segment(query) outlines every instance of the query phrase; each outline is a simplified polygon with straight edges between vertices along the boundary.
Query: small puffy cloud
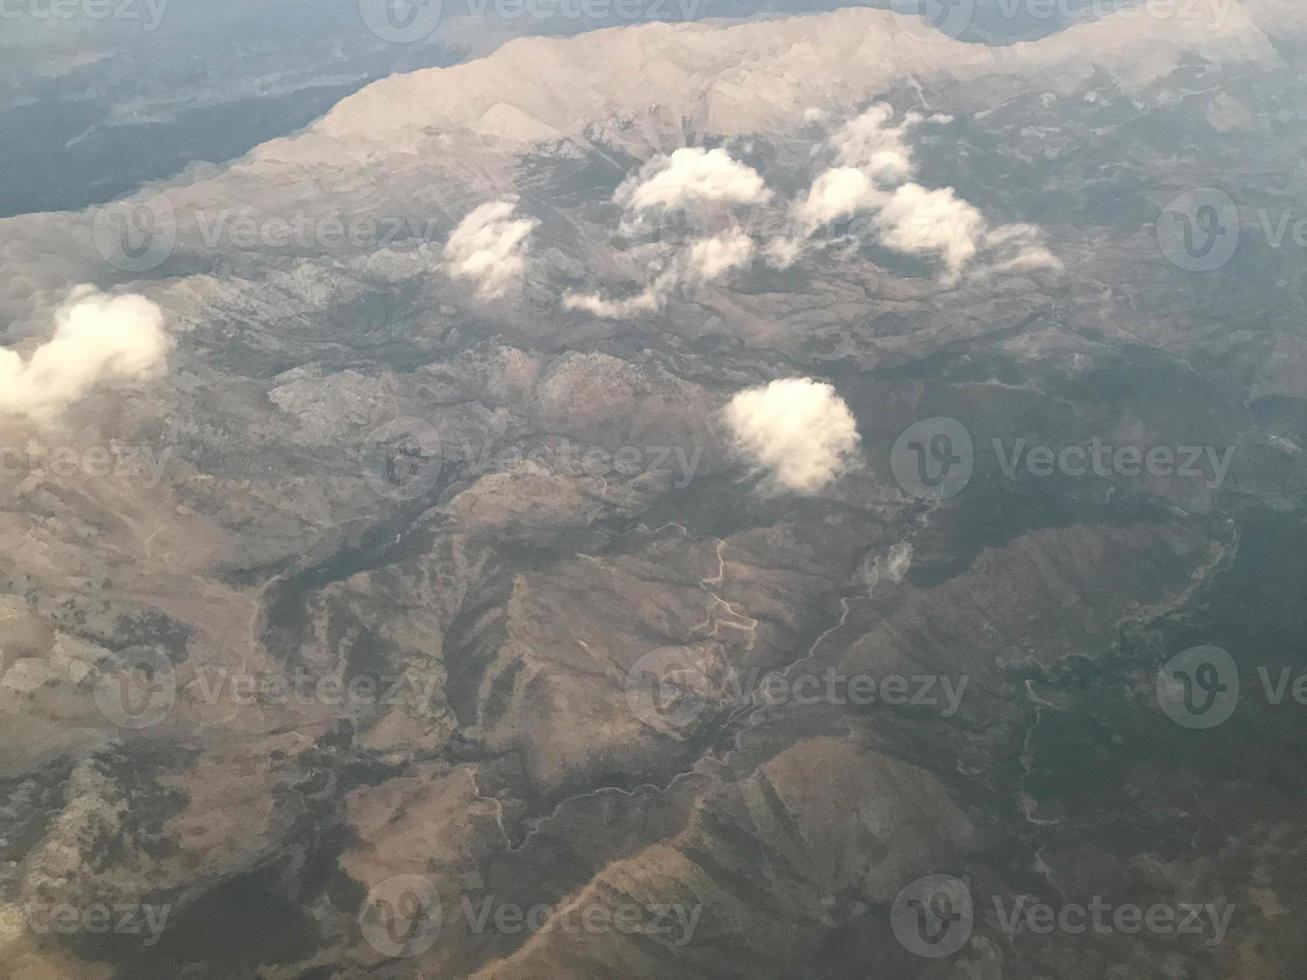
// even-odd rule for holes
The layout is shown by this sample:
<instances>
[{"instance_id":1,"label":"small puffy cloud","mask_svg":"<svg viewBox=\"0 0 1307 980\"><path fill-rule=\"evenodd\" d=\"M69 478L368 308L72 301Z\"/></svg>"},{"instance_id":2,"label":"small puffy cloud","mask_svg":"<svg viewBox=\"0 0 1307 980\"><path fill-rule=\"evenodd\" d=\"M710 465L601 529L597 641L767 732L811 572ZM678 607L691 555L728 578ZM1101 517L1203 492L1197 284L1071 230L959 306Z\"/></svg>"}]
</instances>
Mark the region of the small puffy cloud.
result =
<instances>
[{"instance_id":1,"label":"small puffy cloud","mask_svg":"<svg viewBox=\"0 0 1307 980\"><path fill-rule=\"evenodd\" d=\"M808 378L787 378L737 393L725 407L722 418L728 428L736 453L767 474L777 487L800 494L814 494L851 466L860 440L852 413L831 385Z\"/></svg>"},{"instance_id":2,"label":"small puffy cloud","mask_svg":"<svg viewBox=\"0 0 1307 980\"><path fill-rule=\"evenodd\" d=\"M1039 238L1041 230L1038 226L1025 223L1004 225L986 232L985 241L987 245L998 247L1013 245L1024 246Z\"/></svg>"},{"instance_id":3,"label":"small puffy cloud","mask_svg":"<svg viewBox=\"0 0 1307 980\"><path fill-rule=\"evenodd\" d=\"M656 283L648 286L638 294L624 299L606 299L597 293L585 294L570 293L564 296L563 304L566 309L587 312L596 317L612 319L625 319L642 313L653 312L660 308L665 298L657 289Z\"/></svg>"},{"instance_id":4,"label":"small puffy cloud","mask_svg":"<svg viewBox=\"0 0 1307 980\"><path fill-rule=\"evenodd\" d=\"M1014 255L1008 258L998 260L986 267L985 272L1026 271L1040 269L1059 271L1064 269L1064 263L1043 246L1031 245L1021 249Z\"/></svg>"},{"instance_id":5,"label":"small puffy cloud","mask_svg":"<svg viewBox=\"0 0 1307 980\"><path fill-rule=\"evenodd\" d=\"M754 243L745 233L732 229L710 238L700 239L683 252L675 255L641 292L625 299L611 300L596 294L566 294L563 299L564 308L584 311L600 317L619 319L661 309L668 299L683 285L700 284L720 278L728 273L749 263L754 256Z\"/></svg>"},{"instance_id":6,"label":"small puffy cloud","mask_svg":"<svg viewBox=\"0 0 1307 980\"><path fill-rule=\"evenodd\" d=\"M1042 231L1031 225L1005 225L991 228L981 212L949 187L931 189L911 180L916 170L909 135L919 127L951 123L952 117L908 112L896 122L892 107L879 102L831 132L824 151L835 156L834 164L818 175L805 194L788 204L787 225L778 231L775 222L745 223L743 231L731 208L769 203L773 196L756 170L733 159L724 149L683 148L646 165L620 185L613 200L623 205L622 232L640 236L647 225L668 213L686 221L699 237L675 246L661 239L627 255L645 268L643 289L624 299L607 299L597 293L565 295L564 307L612 319L660 310L677 291L715 279L750 262L757 253L771 268L788 269L809 249L822 247L813 237L825 226L862 216L867 218L843 230L850 240L867 234L887 249L939 259L944 282L955 283L966 273L981 276L1001 272L1062 268L1042 242ZM747 230L768 227L770 236L755 243Z\"/></svg>"},{"instance_id":7,"label":"small puffy cloud","mask_svg":"<svg viewBox=\"0 0 1307 980\"><path fill-rule=\"evenodd\" d=\"M748 235L737 230L722 233L716 236L695 242L690 248L688 257L689 277L699 281L709 281L717 279L728 272L748 264L753 257L754 243Z\"/></svg>"},{"instance_id":8,"label":"small puffy cloud","mask_svg":"<svg viewBox=\"0 0 1307 980\"><path fill-rule=\"evenodd\" d=\"M908 131L921 122L921 115L909 113L902 124L890 125L894 110L885 103L876 103L859 116L847 122L831 136L830 141L840 164L865 169L872 176L880 180L905 180L913 171L912 151L907 141Z\"/></svg>"},{"instance_id":9,"label":"small puffy cloud","mask_svg":"<svg viewBox=\"0 0 1307 980\"><path fill-rule=\"evenodd\" d=\"M979 275L1044 268L1061 269L1061 263L1041 244L1042 232L1033 225L1005 225L991 229L979 210L948 187L931 189L909 180L916 168L907 137L911 130L922 125L952 123L952 116L908 113L895 125L891 106L879 102L835 131L828 140L840 164L824 171L814 181L807 194L792 206L792 216L801 233L798 239L778 239L766 253L771 264L782 268L796 260L799 246L824 225L860 214L870 215L867 225L882 246L905 253L937 256L944 264L944 282L956 282L968 266L977 266Z\"/></svg>"},{"instance_id":10,"label":"small puffy cloud","mask_svg":"<svg viewBox=\"0 0 1307 980\"><path fill-rule=\"evenodd\" d=\"M763 251L766 263L776 269L787 269L798 259L803 250L803 242L795 238L783 236L777 236L768 242Z\"/></svg>"},{"instance_id":11,"label":"small puffy cloud","mask_svg":"<svg viewBox=\"0 0 1307 980\"><path fill-rule=\"evenodd\" d=\"M876 206L886 198L885 192L879 191L870 177L860 169L853 167L839 167L826 170L813 183L806 197L794 207L794 216L806 235L830 222L845 219Z\"/></svg>"},{"instance_id":12,"label":"small puffy cloud","mask_svg":"<svg viewBox=\"0 0 1307 980\"><path fill-rule=\"evenodd\" d=\"M479 295L484 299L493 299L503 296L514 283L521 280L525 269L525 250L529 236L538 223L535 219L513 217L517 201L511 199L486 203L476 208L463 219L451 234L443 250L452 277L475 280Z\"/></svg>"},{"instance_id":13,"label":"small puffy cloud","mask_svg":"<svg viewBox=\"0 0 1307 980\"><path fill-rule=\"evenodd\" d=\"M881 241L887 247L909 254L934 253L944 261L948 279L956 279L962 269L977 253L980 241L985 233L985 219L975 207L957 197L952 188L927 189L913 182L897 188L875 218Z\"/></svg>"},{"instance_id":14,"label":"small puffy cloud","mask_svg":"<svg viewBox=\"0 0 1307 980\"><path fill-rule=\"evenodd\" d=\"M636 214L651 209L672 210L700 203L713 203L731 205L762 203L771 198L762 177L752 168L735 160L722 147L711 150L691 147L679 149L648 164L618 188L614 200Z\"/></svg>"},{"instance_id":15,"label":"small puffy cloud","mask_svg":"<svg viewBox=\"0 0 1307 980\"><path fill-rule=\"evenodd\" d=\"M913 169L910 157L892 151L882 150L872 154L864 166L865 171L869 174L879 183L893 183L907 179L911 174Z\"/></svg>"},{"instance_id":16,"label":"small puffy cloud","mask_svg":"<svg viewBox=\"0 0 1307 980\"><path fill-rule=\"evenodd\" d=\"M1008 224L987 231L984 240L985 251L993 257L982 272L993 273L1012 271L1026 271L1038 269L1060 270L1064 268L1063 263L1042 244L1043 233L1039 227L1031 224Z\"/></svg>"},{"instance_id":17,"label":"small puffy cloud","mask_svg":"<svg viewBox=\"0 0 1307 980\"><path fill-rule=\"evenodd\" d=\"M34 349L26 359L14 351L0 348L0 412L48 423L103 380L149 378L163 366L169 345L162 310L153 302L137 294L110 296L87 285L74 290L65 304L56 311L54 336Z\"/></svg>"},{"instance_id":18,"label":"small puffy cloud","mask_svg":"<svg viewBox=\"0 0 1307 980\"><path fill-rule=\"evenodd\" d=\"M975 256L986 229L984 218L976 208L957 197L951 188L929 189L915 183L904 184L892 191L881 190L867 173L855 167L837 167L824 172L815 180L806 197L796 204L793 215L805 235L809 235L825 224L846 219L861 213L873 214L871 224L883 246L909 254L933 253L943 259L949 278L956 278L965 264Z\"/></svg>"},{"instance_id":19,"label":"small puffy cloud","mask_svg":"<svg viewBox=\"0 0 1307 980\"><path fill-rule=\"evenodd\" d=\"M757 171L732 159L724 149L683 148L651 163L621 185L613 198L627 208L624 228L638 227L645 210L673 211L713 204L725 208L768 201L771 195ZM750 236L733 224L724 231L698 238L674 249L664 248L651 265L645 287L637 294L623 299L608 299L597 293L568 293L562 298L565 309L585 311L595 316L618 319L658 311L678 290L716 280L751 262L756 246Z\"/></svg>"}]
</instances>

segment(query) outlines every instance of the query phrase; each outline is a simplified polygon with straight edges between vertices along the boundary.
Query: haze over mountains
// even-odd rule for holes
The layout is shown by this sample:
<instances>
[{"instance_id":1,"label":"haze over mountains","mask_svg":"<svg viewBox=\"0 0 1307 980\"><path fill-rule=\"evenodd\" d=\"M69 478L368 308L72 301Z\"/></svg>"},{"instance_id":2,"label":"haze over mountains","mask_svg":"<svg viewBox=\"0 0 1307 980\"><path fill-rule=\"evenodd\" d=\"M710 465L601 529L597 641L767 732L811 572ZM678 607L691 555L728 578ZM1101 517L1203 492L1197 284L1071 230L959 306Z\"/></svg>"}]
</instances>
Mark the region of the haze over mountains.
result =
<instances>
[{"instance_id":1,"label":"haze over mountains","mask_svg":"<svg viewBox=\"0 0 1307 980\"><path fill-rule=\"evenodd\" d=\"M1295 761L1302 716L1248 704L1211 733L1175 725L1156 692L1159 666L1199 642L1228 648L1248 686L1261 666L1302 667L1306 392L1302 255L1258 231L1303 198L1302 16L1292 5L1265 1L1110 16L1032 41L997 48L942 36L917 19L866 8L743 23L654 24L506 43L484 59L385 78L344 99L305 130L87 210L0 219L8 375L31 397L0 396L4 445L0 594L0 772L7 825L0 842L0 974L40 977L742 976L1272 978L1302 962L1304 779ZM989 900L1020 898L1232 909L1220 934L1005 931ZM968 939L946 958L919 957L896 933L895 902L914 879L941 873L965 881L978 906ZM1223 192L1243 230L1221 266L1171 245L1178 194ZM168 910L154 937L34 929L31 908L97 902ZM637 909L639 929L488 928L468 911L491 906ZM1033 452L1097 447L1171 450L1171 466L1041 471ZM77 316L128 316L130 328L84 358L50 357ZM904 697L769 697L856 678L904 681ZM386 933L399 877L427 932ZM141 717L115 693L134 671L154 684ZM272 693L285 679L305 678L313 697Z\"/></svg>"},{"instance_id":2,"label":"haze over mountains","mask_svg":"<svg viewBox=\"0 0 1307 980\"><path fill-rule=\"evenodd\" d=\"M499 0L450 0L433 8L439 16L429 31L409 43L393 44L369 29L365 12L374 17L385 5L354 0L237 0L217 5L184 0L116 0L110 5L83 5L26 0L11 4L0 18L0 134L9 150L0 161L0 216L36 211L69 210L111 200L146 181L170 178L194 161L225 162L272 137L300 129L341 98L390 73L484 56L506 40L526 34L567 35L599 27L660 18L686 22L724 16L762 16L819 9L832 4L752 4L726 0L649 0L639 3L573 5L564 0L533 0L529 5Z\"/></svg>"}]
</instances>

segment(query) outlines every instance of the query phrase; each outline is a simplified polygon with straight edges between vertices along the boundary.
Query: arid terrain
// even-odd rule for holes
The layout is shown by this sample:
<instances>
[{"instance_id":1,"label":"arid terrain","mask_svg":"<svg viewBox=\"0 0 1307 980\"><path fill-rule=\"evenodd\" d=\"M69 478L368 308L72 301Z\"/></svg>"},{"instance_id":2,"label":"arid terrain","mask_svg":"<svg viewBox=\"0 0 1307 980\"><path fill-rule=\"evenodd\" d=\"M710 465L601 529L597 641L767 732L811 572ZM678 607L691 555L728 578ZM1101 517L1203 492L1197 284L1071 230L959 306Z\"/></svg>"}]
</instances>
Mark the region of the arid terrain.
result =
<instances>
[{"instance_id":1,"label":"arid terrain","mask_svg":"<svg viewBox=\"0 0 1307 980\"><path fill-rule=\"evenodd\" d=\"M0 547L0 975L27 978L801 977L1266 980L1293 977L1307 953L1296 917L1307 901L1307 782L1298 763L1307 707L1267 701L1261 678L1307 667L1305 262L1293 225L1307 214L1304 16L1293 4L1245 1L1213 16L1116 14L1003 48L951 39L915 18L865 8L741 23L651 24L507 43L483 59L387 77L342 100L304 130L101 206L0 219L0 319L16 352L42 344L75 286L142 297L162 311L168 349L158 368L99 384L52 410L1 412ZM1212 645L1234 658L1239 707L1218 727L1177 722L1161 669L1184 650ZM942 957L912 949L894 916L906 886L934 874L965 883L975 904L965 942ZM1093 902L1199 910L1201 929L1013 929L1002 908ZM841 442L764 412L778 379L810 379L811 419L856 425ZM141 909L140 929L59 927L32 909ZM534 923L495 913L545 908Z\"/></svg>"}]
</instances>

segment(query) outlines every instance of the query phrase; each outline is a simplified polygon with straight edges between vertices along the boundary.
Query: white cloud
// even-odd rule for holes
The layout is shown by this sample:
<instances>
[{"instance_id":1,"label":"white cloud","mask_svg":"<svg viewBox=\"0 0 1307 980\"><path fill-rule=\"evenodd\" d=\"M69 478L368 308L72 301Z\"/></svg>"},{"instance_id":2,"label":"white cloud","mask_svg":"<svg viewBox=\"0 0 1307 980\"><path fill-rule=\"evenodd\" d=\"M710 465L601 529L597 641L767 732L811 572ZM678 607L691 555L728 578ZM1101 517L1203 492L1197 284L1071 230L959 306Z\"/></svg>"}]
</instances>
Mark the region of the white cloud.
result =
<instances>
[{"instance_id":1,"label":"white cloud","mask_svg":"<svg viewBox=\"0 0 1307 980\"><path fill-rule=\"evenodd\" d=\"M908 254L935 255L944 263L944 282L956 282L968 266L979 265L978 274L1046 268L1061 269L1061 263L1041 244L1042 232L1034 225L1005 225L991 229L981 212L949 187L931 189L907 180L915 171L913 152L906 138L911 130L924 124L946 124L953 120L950 116L907 113L900 124L892 124L893 109L879 102L835 131L828 140L840 165L827 169L816 178L805 197L792 205L792 216L805 239L824 225L860 214L870 214L869 226L882 246ZM775 266L783 267L798 258L794 247L777 241L767 254Z\"/></svg>"},{"instance_id":2,"label":"white cloud","mask_svg":"<svg viewBox=\"0 0 1307 980\"><path fill-rule=\"evenodd\" d=\"M655 311L661 307L664 297L659 291L655 282L634 296L625 299L609 300L596 293L588 294L569 293L563 297L564 308L587 312L594 316L612 319L624 319L642 313Z\"/></svg>"},{"instance_id":3,"label":"white cloud","mask_svg":"<svg viewBox=\"0 0 1307 980\"><path fill-rule=\"evenodd\" d=\"M1011 257L994 262L981 271L990 272L1021 271L1025 270L1044 269L1059 271L1064 269L1064 263L1043 246L1027 246Z\"/></svg>"},{"instance_id":4,"label":"white cloud","mask_svg":"<svg viewBox=\"0 0 1307 980\"><path fill-rule=\"evenodd\" d=\"M985 232L985 219L975 207L957 197L951 188L928 189L914 182L898 187L875 216L875 223L880 232L880 241L887 247L909 254L932 253L939 255L944 262L948 280L955 280L962 269L978 252L978 244Z\"/></svg>"},{"instance_id":5,"label":"white cloud","mask_svg":"<svg viewBox=\"0 0 1307 980\"><path fill-rule=\"evenodd\" d=\"M829 222L845 219L874 207L886 199L886 193L878 190L870 177L860 169L853 167L839 167L829 169L817 177L811 186L806 198L795 205L794 215L806 236Z\"/></svg>"},{"instance_id":6,"label":"white cloud","mask_svg":"<svg viewBox=\"0 0 1307 980\"><path fill-rule=\"evenodd\" d=\"M153 375L163 366L169 345L162 310L153 302L137 294L109 296L88 285L75 288L66 303L56 311L54 336L34 350L26 360L15 351L0 348L0 412L49 422L103 380L145 378Z\"/></svg>"},{"instance_id":7,"label":"white cloud","mask_svg":"<svg viewBox=\"0 0 1307 980\"><path fill-rule=\"evenodd\" d=\"M929 188L911 180L916 168L908 135L918 127L951 123L952 117L908 112L896 124L893 108L879 102L837 128L827 139L837 163L818 174L805 194L789 204L787 229L763 222L771 230L760 256L773 268L786 269L809 249L821 247L814 236L825 226L866 215L867 219L844 230L847 238L855 241L861 231L889 250L937 258L943 267L942 280L952 284L970 269L977 275L1062 266L1042 243L1042 232L1033 225L1005 225L991 228L981 212L949 187ZM640 233L647 223L671 212L701 234L696 240L677 246L660 239L629 252L628 258L647 267L642 291L623 299L607 299L598 293L565 295L565 307L615 319L659 310L677 290L718 278L750 262L759 249L731 208L769 203L773 197L757 171L731 158L724 149L683 148L644 166L620 186L613 199L624 206L622 231Z\"/></svg>"},{"instance_id":8,"label":"white cloud","mask_svg":"<svg viewBox=\"0 0 1307 980\"><path fill-rule=\"evenodd\" d=\"M831 385L808 378L788 378L737 393L723 410L723 419L730 432L737 453L767 474L778 487L801 494L815 493L846 470L853 462L859 439L853 415Z\"/></svg>"},{"instance_id":9,"label":"white cloud","mask_svg":"<svg viewBox=\"0 0 1307 980\"><path fill-rule=\"evenodd\" d=\"M900 126L889 125L893 115L892 107L884 103L876 103L859 116L848 121L832 135L830 142L841 164L865 169L877 179L892 180L906 179L913 171L912 149L907 142L908 131L921 122L921 116L909 112Z\"/></svg>"},{"instance_id":10,"label":"white cloud","mask_svg":"<svg viewBox=\"0 0 1307 980\"><path fill-rule=\"evenodd\" d=\"M1043 236L1042 230L1037 226L1029 224L1008 224L988 231L984 239L987 250L993 254L993 258L983 271L991 273L1040 269L1063 270L1063 263L1041 244Z\"/></svg>"},{"instance_id":11,"label":"white cloud","mask_svg":"<svg viewBox=\"0 0 1307 980\"><path fill-rule=\"evenodd\" d=\"M690 277L699 281L710 281L719 278L728 272L746 265L751 261L754 251L754 244L751 238L742 232L735 230L722 233L714 237L697 241L690 247L688 259Z\"/></svg>"},{"instance_id":12,"label":"white cloud","mask_svg":"<svg viewBox=\"0 0 1307 980\"><path fill-rule=\"evenodd\" d=\"M879 182L895 182L907 179L911 175L913 168L910 157L890 150L882 150L872 154L864 165L865 170Z\"/></svg>"},{"instance_id":13,"label":"white cloud","mask_svg":"<svg viewBox=\"0 0 1307 980\"><path fill-rule=\"evenodd\" d=\"M692 147L679 149L646 165L638 174L624 182L614 195L614 200L636 214L651 209L670 210L707 203L734 205L762 203L771 198L762 177L752 168L735 160L722 148L707 150Z\"/></svg>"},{"instance_id":14,"label":"white cloud","mask_svg":"<svg viewBox=\"0 0 1307 980\"><path fill-rule=\"evenodd\" d=\"M729 206L764 203L772 198L759 173L733 159L724 149L683 148L644 166L639 173L623 183L613 198L626 206L622 230L639 229L644 211L696 210L692 218L709 219L704 205L714 205L730 225L725 230L699 237L678 248L659 242L643 290L625 299L607 299L597 293L564 295L563 307L607 318L625 318L661 309L679 289L716 280L750 263L756 250L753 240L730 220ZM705 233L716 224L711 220L702 220Z\"/></svg>"},{"instance_id":15,"label":"white cloud","mask_svg":"<svg viewBox=\"0 0 1307 980\"><path fill-rule=\"evenodd\" d=\"M1030 224L1017 223L1004 225L987 232L985 239L986 243L992 246L1000 246L1012 244L1024 245L1038 238L1041 233L1040 227Z\"/></svg>"},{"instance_id":16,"label":"white cloud","mask_svg":"<svg viewBox=\"0 0 1307 980\"><path fill-rule=\"evenodd\" d=\"M804 243L800 240L792 237L779 236L770 240L763 250L764 257L768 265L778 269L786 269L793 265L802 252Z\"/></svg>"},{"instance_id":17,"label":"white cloud","mask_svg":"<svg viewBox=\"0 0 1307 980\"><path fill-rule=\"evenodd\" d=\"M754 243L745 233L732 229L710 238L697 240L684 251L674 256L641 292L625 299L609 300L597 294L566 294L563 299L564 308L584 311L596 316L611 318L624 318L660 309L681 285L696 285L718 279L730 272L748 264L754 256Z\"/></svg>"},{"instance_id":18,"label":"white cloud","mask_svg":"<svg viewBox=\"0 0 1307 980\"><path fill-rule=\"evenodd\" d=\"M503 296L514 283L521 280L525 269L525 251L528 238L539 222L530 218L513 218L516 200L501 200L482 205L470 212L453 231L443 250L452 276L476 281L479 295L485 300Z\"/></svg>"}]
</instances>

